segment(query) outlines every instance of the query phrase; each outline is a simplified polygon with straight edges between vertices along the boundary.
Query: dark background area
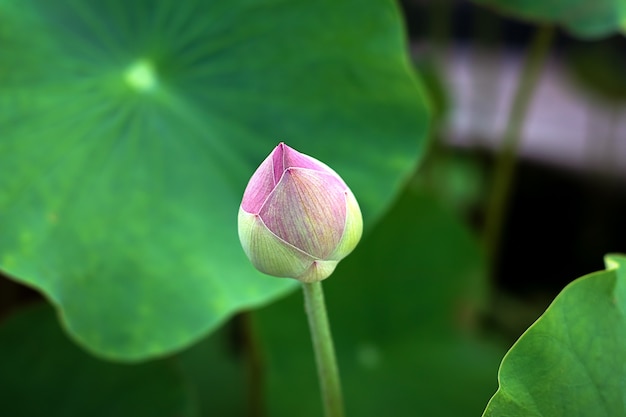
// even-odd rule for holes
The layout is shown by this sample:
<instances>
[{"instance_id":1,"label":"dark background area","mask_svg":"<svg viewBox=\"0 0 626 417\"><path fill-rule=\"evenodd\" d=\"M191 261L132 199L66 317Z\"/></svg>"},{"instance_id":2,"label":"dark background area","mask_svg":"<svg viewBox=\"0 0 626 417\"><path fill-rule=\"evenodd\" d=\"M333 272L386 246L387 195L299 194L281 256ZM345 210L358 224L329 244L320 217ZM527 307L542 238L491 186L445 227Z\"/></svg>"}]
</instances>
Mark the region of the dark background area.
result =
<instances>
[{"instance_id":1,"label":"dark background area","mask_svg":"<svg viewBox=\"0 0 626 417\"><path fill-rule=\"evenodd\" d=\"M556 164L543 163L520 158L503 233L502 246L494 271L494 276L500 290L527 298L539 295L547 303L568 283L579 276L604 268L603 257L606 253L626 251L626 242L624 213L626 209L626 178L617 174L596 174L564 168ZM431 2L406 0L401 2L412 45L428 44L427 49L448 48L460 45L470 45L502 51L513 50L523 53L536 29L534 25L500 15L488 9L466 1L449 1ZM608 77L587 70L584 64L590 64L583 55L574 70L594 93L617 104L625 99L621 94L625 82L619 75L626 73L626 64L615 51L623 51L626 41L619 35L596 41L580 41L559 29L552 45L551 54L559 59L572 61L572 56L593 49L599 52L601 58L614 65L608 69L616 77ZM447 151L473 157L487 174L493 165L494 149L475 148L469 151L451 148ZM479 228L482 211L480 206L477 213L466 213L469 221ZM437 139L445 142L445 137Z\"/></svg>"}]
</instances>

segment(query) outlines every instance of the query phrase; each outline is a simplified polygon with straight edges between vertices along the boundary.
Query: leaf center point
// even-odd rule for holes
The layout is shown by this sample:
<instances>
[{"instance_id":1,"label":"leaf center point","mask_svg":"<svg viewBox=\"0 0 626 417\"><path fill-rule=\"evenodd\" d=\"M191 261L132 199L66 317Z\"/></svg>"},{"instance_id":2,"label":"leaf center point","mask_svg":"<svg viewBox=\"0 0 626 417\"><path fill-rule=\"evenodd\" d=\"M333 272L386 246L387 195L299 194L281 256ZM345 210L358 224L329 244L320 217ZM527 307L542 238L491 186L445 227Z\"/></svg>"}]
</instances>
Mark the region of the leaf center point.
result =
<instances>
[{"instance_id":1,"label":"leaf center point","mask_svg":"<svg viewBox=\"0 0 626 417\"><path fill-rule=\"evenodd\" d=\"M132 64L124 73L124 79L128 86L139 92L147 92L153 90L157 84L157 75L153 65L149 60L141 59Z\"/></svg>"}]
</instances>

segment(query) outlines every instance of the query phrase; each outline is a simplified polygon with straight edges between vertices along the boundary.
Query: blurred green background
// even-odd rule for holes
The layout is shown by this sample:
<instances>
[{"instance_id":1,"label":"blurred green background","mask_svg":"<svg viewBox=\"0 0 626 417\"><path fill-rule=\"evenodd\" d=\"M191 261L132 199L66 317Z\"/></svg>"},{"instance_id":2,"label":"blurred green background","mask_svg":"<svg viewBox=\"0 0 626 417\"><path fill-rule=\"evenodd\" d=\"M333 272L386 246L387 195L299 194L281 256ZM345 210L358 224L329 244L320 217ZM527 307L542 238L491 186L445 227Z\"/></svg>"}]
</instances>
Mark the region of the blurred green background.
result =
<instances>
[{"instance_id":1,"label":"blurred green background","mask_svg":"<svg viewBox=\"0 0 626 417\"><path fill-rule=\"evenodd\" d=\"M236 214L247 179L279 140L330 165L347 181L362 206L365 224L363 241L324 284L349 416L479 416L498 387L498 368L506 351L566 285L578 277L604 268L603 255L626 250L624 210L626 206L626 61L625 57L626 5L622 0L429 1L187 0L180 1L0 0L0 416L320 416L322 411L302 297L296 282L264 276L251 267L237 241ZM619 317L595 331L592 320L607 316L613 281L626 279L622 270L598 273L594 284L575 287L542 323L564 328L564 320L553 319L564 305L575 305L587 290L602 308L581 309L580 340L624 325ZM625 347L612 340L602 348L618 357ZM601 380L612 365L593 363ZM595 399L578 408L595 411Z\"/></svg>"}]
</instances>

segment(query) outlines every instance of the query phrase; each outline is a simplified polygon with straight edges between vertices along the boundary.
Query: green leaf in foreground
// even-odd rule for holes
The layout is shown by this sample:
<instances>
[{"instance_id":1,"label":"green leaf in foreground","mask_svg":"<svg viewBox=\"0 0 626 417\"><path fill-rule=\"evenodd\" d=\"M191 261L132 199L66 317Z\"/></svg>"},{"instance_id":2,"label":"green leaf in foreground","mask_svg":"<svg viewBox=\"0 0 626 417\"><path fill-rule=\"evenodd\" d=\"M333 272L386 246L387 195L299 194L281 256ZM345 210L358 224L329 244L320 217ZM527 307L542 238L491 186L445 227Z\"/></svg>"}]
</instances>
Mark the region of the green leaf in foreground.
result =
<instances>
[{"instance_id":1,"label":"green leaf in foreground","mask_svg":"<svg viewBox=\"0 0 626 417\"><path fill-rule=\"evenodd\" d=\"M542 417L613 417L626 415L626 368L624 362L626 348L626 257L614 255L606 258L607 270L590 274L571 283L561 292L547 310L524 334L515 344L504 358L499 371L500 387L489 403L484 413L484 417Z\"/></svg>"},{"instance_id":2,"label":"green leaf in foreground","mask_svg":"<svg viewBox=\"0 0 626 417\"><path fill-rule=\"evenodd\" d=\"M0 2L0 133L0 231L0 268L15 279L41 290L59 309L66 328L77 341L99 355L120 360L140 360L168 353L193 343L238 310L264 304L294 288L296 282L266 277L255 271L239 246L236 229L237 210L248 178L271 149L281 140L329 164L346 180L360 202L367 227L383 212L419 159L425 136L427 113L421 90L408 61L400 14L392 2L381 0L364 3L359 1L195 0L122 1L70 0L47 1L25 0Z\"/></svg>"},{"instance_id":3,"label":"green leaf in foreground","mask_svg":"<svg viewBox=\"0 0 626 417\"><path fill-rule=\"evenodd\" d=\"M20 417L38 417L42 416L57 417L81 416L100 417L135 417L139 416L166 417L176 416L191 417L196 415L192 394L171 361L161 361L131 366L104 362L89 355L74 345L61 330L51 307L42 304L17 313L0 325L0 396L1 412L3 416Z\"/></svg>"},{"instance_id":4,"label":"green leaf in foreground","mask_svg":"<svg viewBox=\"0 0 626 417\"><path fill-rule=\"evenodd\" d=\"M493 7L520 18L541 23L552 23L561 25L573 34L582 38L597 38L611 35L616 32L626 33L626 2L622 0L553 0L549 1L527 0L474 0L478 3Z\"/></svg>"}]
</instances>

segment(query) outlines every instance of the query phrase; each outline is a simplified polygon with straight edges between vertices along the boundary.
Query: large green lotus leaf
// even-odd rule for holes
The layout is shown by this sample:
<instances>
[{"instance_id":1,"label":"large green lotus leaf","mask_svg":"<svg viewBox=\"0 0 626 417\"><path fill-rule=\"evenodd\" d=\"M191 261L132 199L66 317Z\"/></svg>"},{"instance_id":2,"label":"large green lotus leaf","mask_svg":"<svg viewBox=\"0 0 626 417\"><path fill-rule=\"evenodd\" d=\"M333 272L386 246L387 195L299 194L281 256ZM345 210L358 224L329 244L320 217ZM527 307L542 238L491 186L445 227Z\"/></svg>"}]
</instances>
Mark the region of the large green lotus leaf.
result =
<instances>
[{"instance_id":1,"label":"large green lotus leaf","mask_svg":"<svg viewBox=\"0 0 626 417\"><path fill-rule=\"evenodd\" d=\"M350 256L341 263L334 274L323 283L346 401L347 415L368 417L389 416L469 417L479 415L496 385L494 374L504 351L471 338L472 319L481 303L485 274L485 260L477 242L459 220L432 197L422 192L407 191ZM270 414L274 416L318 416L322 413L313 355L301 294L295 294L257 312L268 356Z\"/></svg>"},{"instance_id":2,"label":"large green lotus leaf","mask_svg":"<svg viewBox=\"0 0 626 417\"><path fill-rule=\"evenodd\" d=\"M473 0L479 3L493 7L521 18L542 23L553 23L561 25L573 34L582 38L595 38L607 36L616 32L626 33L626 0L507 0Z\"/></svg>"},{"instance_id":3,"label":"large green lotus leaf","mask_svg":"<svg viewBox=\"0 0 626 417\"><path fill-rule=\"evenodd\" d=\"M626 257L614 255L606 258L607 270L590 274L574 281L563 290L545 312L519 339L504 358L499 371L499 388L487 406L484 416L531 417L535 416L568 417L610 417L626 415L626 368L624 361L626 348Z\"/></svg>"},{"instance_id":4,"label":"large green lotus leaf","mask_svg":"<svg viewBox=\"0 0 626 417\"><path fill-rule=\"evenodd\" d=\"M138 360L161 355L192 343L239 309L260 305L294 288L296 281L266 277L254 270L241 250L236 233L237 210L244 187L256 167L280 140L331 165L348 181L361 204L367 227L385 209L419 158L425 136L427 113L422 92L408 61L400 15L393 2L238 0L134 1L110 0L6 1L0 2L0 90L0 231L0 268L15 279L39 289L59 308L66 328L82 345L102 356L124 360Z\"/></svg>"},{"instance_id":5,"label":"large green lotus leaf","mask_svg":"<svg viewBox=\"0 0 626 417\"><path fill-rule=\"evenodd\" d=\"M102 417L135 417L139 416L166 417L176 416L195 417L197 408L192 392L170 360L166 360L137 365L114 364L96 359L80 349L68 339L59 326L52 308L42 303L19 312L0 325L0 403L2 416L21 417L39 417L44 416L57 417L79 416Z\"/></svg>"}]
</instances>

